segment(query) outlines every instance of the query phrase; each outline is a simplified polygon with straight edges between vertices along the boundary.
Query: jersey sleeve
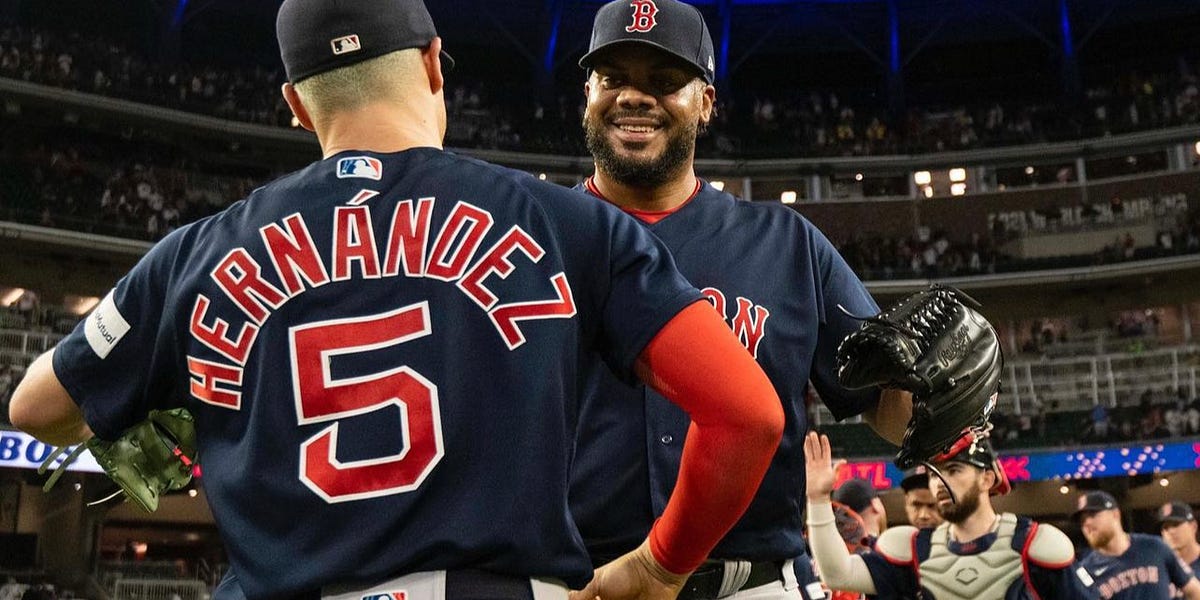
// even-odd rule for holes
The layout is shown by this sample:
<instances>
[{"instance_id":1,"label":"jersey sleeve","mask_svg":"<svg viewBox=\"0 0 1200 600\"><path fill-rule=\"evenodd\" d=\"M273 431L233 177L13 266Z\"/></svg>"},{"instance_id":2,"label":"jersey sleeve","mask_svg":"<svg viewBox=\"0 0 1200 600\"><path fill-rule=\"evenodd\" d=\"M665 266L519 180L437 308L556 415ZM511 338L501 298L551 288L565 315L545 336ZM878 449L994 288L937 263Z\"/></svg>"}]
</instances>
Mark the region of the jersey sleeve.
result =
<instances>
[{"instance_id":1,"label":"jersey sleeve","mask_svg":"<svg viewBox=\"0 0 1200 600\"><path fill-rule=\"evenodd\" d=\"M607 216L611 219L610 240L609 286L602 310L605 360L617 375L629 382L635 381L634 364L644 348L663 326L684 308L704 298L677 270L674 260L664 244L632 218L613 209Z\"/></svg>"},{"instance_id":2,"label":"jersey sleeve","mask_svg":"<svg viewBox=\"0 0 1200 600\"><path fill-rule=\"evenodd\" d=\"M1079 563L1072 563L1060 568L1053 568L1041 566L1033 562L1029 562L1025 564L1028 571L1029 583L1041 598L1048 598L1072 600L1091 598L1089 591L1084 585L1076 571Z\"/></svg>"},{"instance_id":3,"label":"jersey sleeve","mask_svg":"<svg viewBox=\"0 0 1200 600\"><path fill-rule=\"evenodd\" d=\"M1177 588L1181 589L1191 581L1195 576L1190 567L1176 556L1172 550L1161 539L1150 537L1155 543L1158 552L1161 556L1166 568L1168 578Z\"/></svg>"},{"instance_id":4,"label":"jersey sleeve","mask_svg":"<svg viewBox=\"0 0 1200 600\"><path fill-rule=\"evenodd\" d=\"M886 598L909 599L916 598L917 586L916 576L910 564L898 564L888 561L882 554L871 552L860 555L867 566L876 589L875 598Z\"/></svg>"},{"instance_id":5,"label":"jersey sleeve","mask_svg":"<svg viewBox=\"0 0 1200 600\"><path fill-rule=\"evenodd\" d=\"M71 397L80 407L88 424L100 439L113 440L167 399L174 375L175 356L170 344L163 343L170 330L164 322L165 289L179 246L182 229L157 244L55 348L53 359L54 372Z\"/></svg>"},{"instance_id":6,"label":"jersey sleeve","mask_svg":"<svg viewBox=\"0 0 1200 600\"><path fill-rule=\"evenodd\" d=\"M877 404L880 394L878 389L848 390L837 381L836 350L843 339L860 327L861 321L848 316L839 306L854 315L862 317L874 316L880 309L862 282L825 236L816 227L805 221L809 231L809 241L813 263L813 280L816 284L817 311L820 316L820 326L811 374L811 380L822 400L836 419L841 420L863 413Z\"/></svg>"}]
</instances>

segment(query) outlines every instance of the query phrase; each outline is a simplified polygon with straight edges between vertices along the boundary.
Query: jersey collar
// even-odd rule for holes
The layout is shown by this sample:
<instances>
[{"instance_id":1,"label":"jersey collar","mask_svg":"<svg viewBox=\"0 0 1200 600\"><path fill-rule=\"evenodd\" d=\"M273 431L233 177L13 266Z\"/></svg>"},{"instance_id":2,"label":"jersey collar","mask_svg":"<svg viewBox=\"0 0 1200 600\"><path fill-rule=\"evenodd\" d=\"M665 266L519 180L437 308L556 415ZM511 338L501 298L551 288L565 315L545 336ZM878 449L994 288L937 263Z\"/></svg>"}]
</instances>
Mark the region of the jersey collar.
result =
<instances>
[{"instance_id":1,"label":"jersey collar","mask_svg":"<svg viewBox=\"0 0 1200 600\"><path fill-rule=\"evenodd\" d=\"M703 187L703 182L697 176L695 187L692 192L685 201L670 209L662 211L647 211L621 207L623 211L647 224L655 224L678 211L691 202L699 193ZM602 194L595 184L593 175L585 180L585 188L590 194L611 204L617 205Z\"/></svg>"}]
</instances>

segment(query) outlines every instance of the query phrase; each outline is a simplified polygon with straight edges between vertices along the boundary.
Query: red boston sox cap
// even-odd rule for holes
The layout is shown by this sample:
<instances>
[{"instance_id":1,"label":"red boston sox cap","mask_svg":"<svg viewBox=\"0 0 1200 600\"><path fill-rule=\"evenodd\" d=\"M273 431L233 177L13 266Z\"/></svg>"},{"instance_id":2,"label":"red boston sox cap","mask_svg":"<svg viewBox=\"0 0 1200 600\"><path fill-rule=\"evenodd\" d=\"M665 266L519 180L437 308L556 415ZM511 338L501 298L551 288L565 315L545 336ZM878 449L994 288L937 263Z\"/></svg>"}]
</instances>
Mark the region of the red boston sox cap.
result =
<instances>
[{"instance_id":1,"label":"red boston sox cap","mask_svg":"<svg viewBox=\"0 0 1200 600\"><path fill-rule=\"evenodd\" d=\"M285 0L278 12L276 26L279 45L288 80L293 83L327 71L348 66L398 50L427 47L437 35L431 16L422 0ZM448 70L455 62L443 51L442 60Z\"/></svg>"},{"instance_id":2,"label":"red boston sox cap","mask_svg":"<svg viewBox=\"0 0 1200 600\"><path fill-rule=\"evenodd\" d=\"M588 53L583 56L579 63L582 68L589 69L595 64L597 55L614 46L633 43L652 46L677 57L695 67L706 82L713 83L715 74L715 61L712 40L702 14L695 7L677 0L617 0L602 6L596 16Z\"/></svg>"}]
</instances>

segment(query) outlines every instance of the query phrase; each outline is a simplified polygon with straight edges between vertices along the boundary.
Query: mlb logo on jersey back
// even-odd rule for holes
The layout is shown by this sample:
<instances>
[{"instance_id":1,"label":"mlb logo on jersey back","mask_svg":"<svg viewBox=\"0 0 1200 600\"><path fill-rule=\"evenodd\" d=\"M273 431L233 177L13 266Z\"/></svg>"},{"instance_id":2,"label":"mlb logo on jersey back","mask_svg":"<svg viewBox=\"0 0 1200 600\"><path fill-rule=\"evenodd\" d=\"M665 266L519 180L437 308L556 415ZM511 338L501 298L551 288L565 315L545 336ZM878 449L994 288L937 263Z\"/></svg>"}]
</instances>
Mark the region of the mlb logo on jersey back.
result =
<instances>
[{"instance_id":1,"label":"mlb logo on jersey back","mask_svg":"<svg viewBox=\"0 0 1200 600\"><path fill-rule=\"evenodd\" d=\"M375 593L362 596L360 600L407 600L407 593L404 591L397 591L399 592L381 593Z\"/></svg>"},{"instance_id":2,"label":"mlb logo on jersey back","mask_svg":"<svg viewBox=\"0 0 1200 600\"><path fill-rule=\"evenodd\" d=\"M374 157L359 156L341 159L337 162L337 175L339 179L352 178L358 178L378 180L382 178L382 162Z\"/></svg>"},{"instance_id":3,"label":"mlb logo on jersey back","mask_svg":"<svg viewBox=\"0 0 1200 600\"><path fill-rule=\"evenodd\" d=\"M358 35L348 35L331 40L331 45L334 55L341 55L361 50L361 43Z\"/></svg>"}]
</instances>

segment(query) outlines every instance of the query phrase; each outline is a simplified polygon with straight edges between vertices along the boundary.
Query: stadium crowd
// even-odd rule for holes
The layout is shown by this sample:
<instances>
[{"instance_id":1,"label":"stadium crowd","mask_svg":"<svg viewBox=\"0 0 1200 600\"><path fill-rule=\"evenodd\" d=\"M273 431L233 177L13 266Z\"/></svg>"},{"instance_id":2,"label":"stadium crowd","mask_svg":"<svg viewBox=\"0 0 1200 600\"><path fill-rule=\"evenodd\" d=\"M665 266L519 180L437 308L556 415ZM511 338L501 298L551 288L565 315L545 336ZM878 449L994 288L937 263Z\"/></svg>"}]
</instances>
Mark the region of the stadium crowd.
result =
<instances>
[{"instance_id":1,"label":"stadium crowd","mask_svg":"<svg viewBox=\"0 0 1200 600\"><path fill-rule=\"evenodd\" d=\"M988 100L972 105L916 105L894 117L870 95L859 98L833 90L751 90L723 93L714 125L697 150L702 157L727 157L868 155L939 151L1076 139L1200 122L1200 95L1194 57L1181 57L1173 69L1143 72L1130 71L1112 79L1091 82L1081 99L1068 105L1055 98L1006 102ZM283 76L280 69L156 63L127 47L95 34L67 34L29 29L10 24L0 29L0 76L259 124L292 126L292 117L277 91ZM452 124L446 140L450 146L578 155L586 154L579 125L584 101L575 84L551 101L531 99L527 89L508 89L521 84L457 80L451 75L446 96Z\"/></svg>"}]
</instances>

